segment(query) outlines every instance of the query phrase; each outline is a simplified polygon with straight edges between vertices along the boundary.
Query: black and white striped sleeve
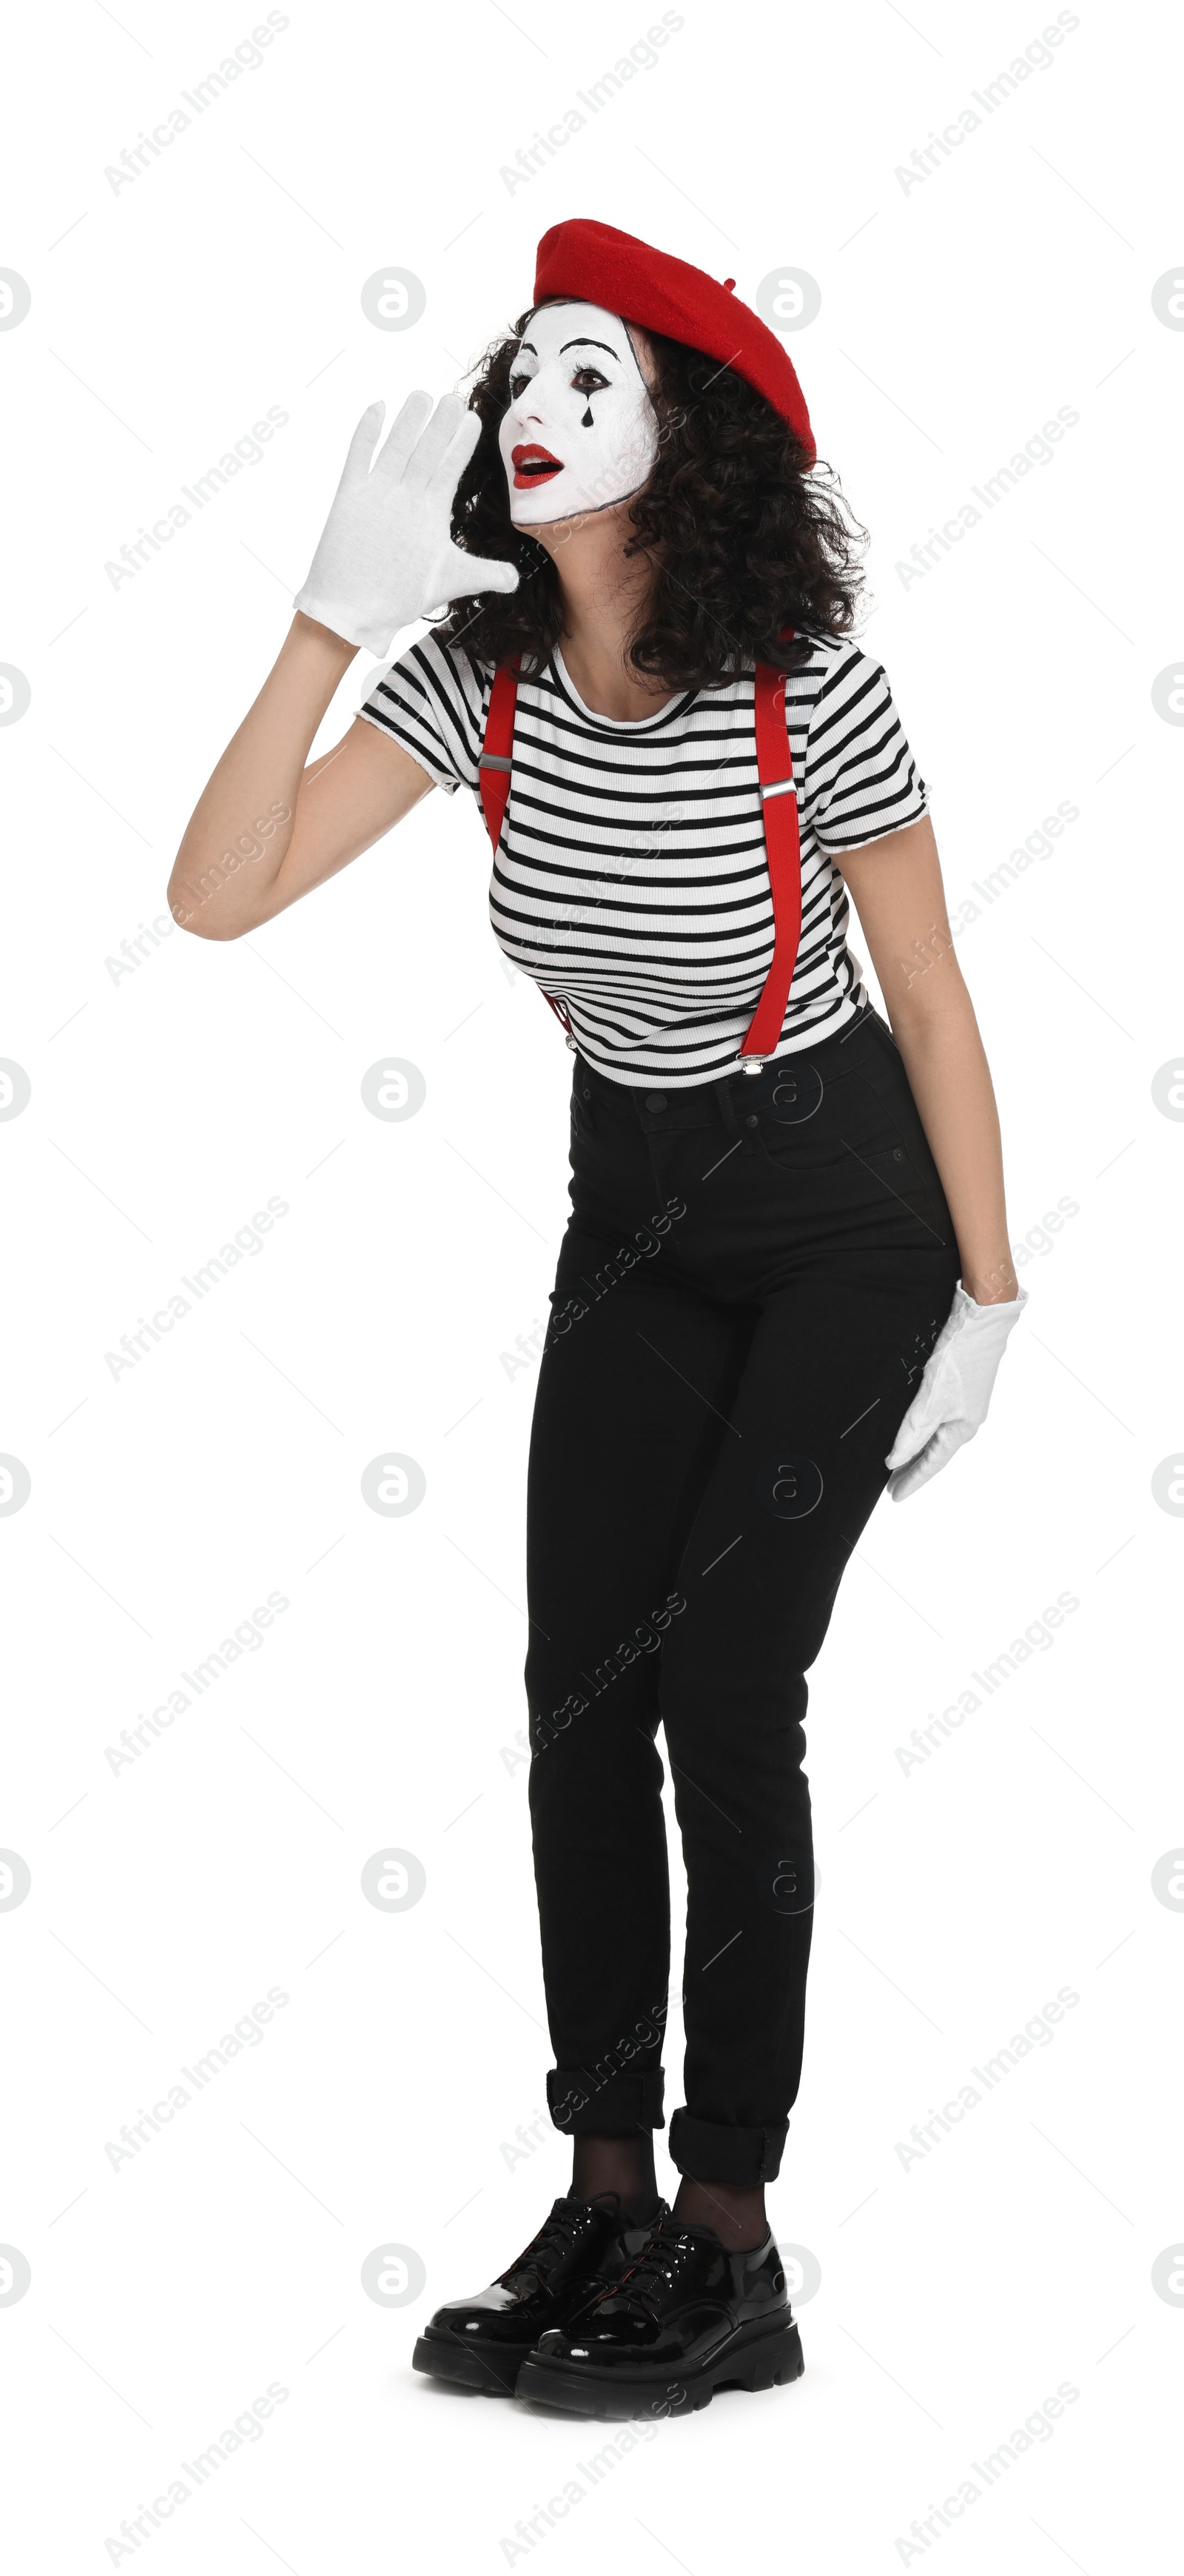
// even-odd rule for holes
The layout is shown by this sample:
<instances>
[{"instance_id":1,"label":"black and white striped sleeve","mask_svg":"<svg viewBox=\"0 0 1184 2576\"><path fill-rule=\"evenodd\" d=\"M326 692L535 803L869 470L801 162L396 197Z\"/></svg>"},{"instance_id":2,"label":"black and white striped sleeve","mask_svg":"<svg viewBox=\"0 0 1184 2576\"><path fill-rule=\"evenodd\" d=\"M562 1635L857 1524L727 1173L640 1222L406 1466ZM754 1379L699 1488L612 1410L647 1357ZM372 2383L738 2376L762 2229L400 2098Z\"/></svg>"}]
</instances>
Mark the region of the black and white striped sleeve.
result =
<instances>
[{"instance_id":1,"label":"black and white striped sleeve","mask_svg":"<svg viewBox=\"0 0 1184 2576\"><path fill-rule=\"evenodd\" d=\"M824 683L810 721L806 762L805 807L821 849L838 853L877 839L919 819L927 809L927 795L902 727L883 667L853 647Z\"/></svg>"},{"instance_id":2,"label":"black and white striped sleeve","mask_svg":"<svg viewBox=\"0 0 1184 2576\"><path fill-rule=\"evenodd\" d=\"M383 675L357 713L393 738L450 795L461 785L477 789L479 755L483 738L485 693L481 673L463 651L441 645L430 635L408 649Z\"/></svg>"}]
</instances>

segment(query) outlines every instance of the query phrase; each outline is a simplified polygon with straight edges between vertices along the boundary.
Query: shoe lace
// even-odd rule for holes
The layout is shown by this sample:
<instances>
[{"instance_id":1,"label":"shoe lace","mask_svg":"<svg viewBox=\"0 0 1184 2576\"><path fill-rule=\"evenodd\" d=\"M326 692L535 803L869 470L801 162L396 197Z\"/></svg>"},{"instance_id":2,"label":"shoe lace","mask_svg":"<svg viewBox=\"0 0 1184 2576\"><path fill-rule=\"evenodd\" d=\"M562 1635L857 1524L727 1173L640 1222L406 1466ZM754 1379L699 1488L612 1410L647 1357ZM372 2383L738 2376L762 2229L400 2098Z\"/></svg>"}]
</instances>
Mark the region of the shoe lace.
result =
<instances>
[{"instance_id":1,"label":"shoe lace","mask_svg":"<svg viewBox=\"0 0 1184 2576\"><path fill-rule=\"evenodd\" d=\"M564 2259L587 2224L586 2218L577 2211L553 2211L520 2255L499 2277L499 2285L514 2288L533 2275L540 2287L546 2287L551 2274Z\"/></svg>"},{"instance_id":2,"label":"shoe lace","mask_svg":"<svg viewBox=\"0 0 1184 2576\"><path fill-rule=\"evenodd\" d=\"M660 2285L675 2286L680 2268L691 2252L691 2240L682 2228L674 2232L664 2220L654 2228L634 2264L626 2270L604 2295L624 2299L651 2314L650 2298Z\"/></svg>"}]
</instances>

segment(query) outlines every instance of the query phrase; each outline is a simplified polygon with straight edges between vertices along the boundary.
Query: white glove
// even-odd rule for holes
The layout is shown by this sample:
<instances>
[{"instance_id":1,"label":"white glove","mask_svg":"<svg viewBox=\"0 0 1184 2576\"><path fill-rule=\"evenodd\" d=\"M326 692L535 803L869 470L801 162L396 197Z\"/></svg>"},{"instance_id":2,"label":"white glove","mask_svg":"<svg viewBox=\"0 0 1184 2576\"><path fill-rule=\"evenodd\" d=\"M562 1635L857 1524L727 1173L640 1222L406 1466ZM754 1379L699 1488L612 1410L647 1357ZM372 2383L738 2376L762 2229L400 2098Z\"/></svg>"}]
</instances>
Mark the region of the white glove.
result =
<instances>
[{"instance_id":1,"label":"white glove","mask_svg":"<svg viewBox=\"0 0 1184 2576\"><path fill-rule=\"evenodd\" d=\"M903 1500L939 1472L959 1447L972 1438L985 1419L1003 1348L1028 1296L1022 1289L1012 1302L979 1305L960 1287L886 1462L890 1471L889 1490L894 1500Z\"/></svg>"},{"instance_id":2,"label":"white glove","mask_svg":"<svg viewBox=\"0 0 1184 2576\"><path fill-rule=\"evenodd\" d=\"M431 395L419 390L407 397L372 468L370 462L386 411L381 400L367 408L353 436L341 480L305 584L296 597L294 606L355 645L385 657L398 629L445 606L452 599L486 591L513 592L520 578L514 565L465 553L451 539L451 514L456 488L480 437L480 420L456 396L446 395L433 407Z\"/></svg>"}]
</instances>

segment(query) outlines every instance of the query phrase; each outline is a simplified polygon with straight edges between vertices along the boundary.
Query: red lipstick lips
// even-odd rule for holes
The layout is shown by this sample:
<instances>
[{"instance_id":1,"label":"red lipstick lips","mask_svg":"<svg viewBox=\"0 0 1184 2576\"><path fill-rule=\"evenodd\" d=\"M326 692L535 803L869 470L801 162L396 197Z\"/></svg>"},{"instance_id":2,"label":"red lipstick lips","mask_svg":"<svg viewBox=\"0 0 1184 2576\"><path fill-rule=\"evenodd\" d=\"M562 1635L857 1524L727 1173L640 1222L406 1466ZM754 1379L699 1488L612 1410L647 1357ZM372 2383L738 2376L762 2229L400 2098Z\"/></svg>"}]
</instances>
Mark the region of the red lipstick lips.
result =
<instances>
[{"instance_id":1,"label":"red lipstick lips","mask_svg":"<svg viewBox=\"0 0 1184 2576\"><path fill-rule=\"evenodd\" d=\"M514 471L514 488L520 490L548 481L563 469L561 461L537 443L514 445L511 454Z\"/></svg>"}]
</instances>

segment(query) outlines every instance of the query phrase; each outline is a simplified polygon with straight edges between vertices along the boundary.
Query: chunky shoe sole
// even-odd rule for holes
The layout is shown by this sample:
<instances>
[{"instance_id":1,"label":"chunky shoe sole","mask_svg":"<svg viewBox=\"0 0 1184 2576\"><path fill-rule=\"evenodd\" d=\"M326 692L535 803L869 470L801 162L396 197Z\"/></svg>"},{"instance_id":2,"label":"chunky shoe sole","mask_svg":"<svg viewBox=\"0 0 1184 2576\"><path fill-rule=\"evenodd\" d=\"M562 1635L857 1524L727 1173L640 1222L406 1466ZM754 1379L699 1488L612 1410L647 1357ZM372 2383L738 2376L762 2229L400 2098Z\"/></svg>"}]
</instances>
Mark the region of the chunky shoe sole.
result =
<instances>
[{"instance_id":1,"label":"chunky shoe sole","mask_svg":"<svg viewBox=\"0 0 1184 2576\"><path fill-rule=\"evenodd\" d=\"M704 2408L718 2388L737 2387L753 2392L789 2383L803 2375L804 2364L798 2327L792 2321L773 2329L755 2322L739 2326L723 2347L703 2362L678 2374L670 2364L635 2373L616 2367L584 2366L561 2357L533 2352L521 2366L515 2394L582 2415L631 2420L640 2417L670 2417Z\"/></svg>"},{"instance_id":2,"label":"chunky shoe sole","mask_svg":"<svg viewBox=\"0 0 1184 2576\"><path fill-rule=\"evenodd\" d=\"M412 2358L412 2369L493 2396L513 2397L522 2366L531 2348L525 2344L518 2347L481 2345L474 2340L463 2341L447 2331L429 2328L417 2339Z\"/></svg>"}]
</instances>

